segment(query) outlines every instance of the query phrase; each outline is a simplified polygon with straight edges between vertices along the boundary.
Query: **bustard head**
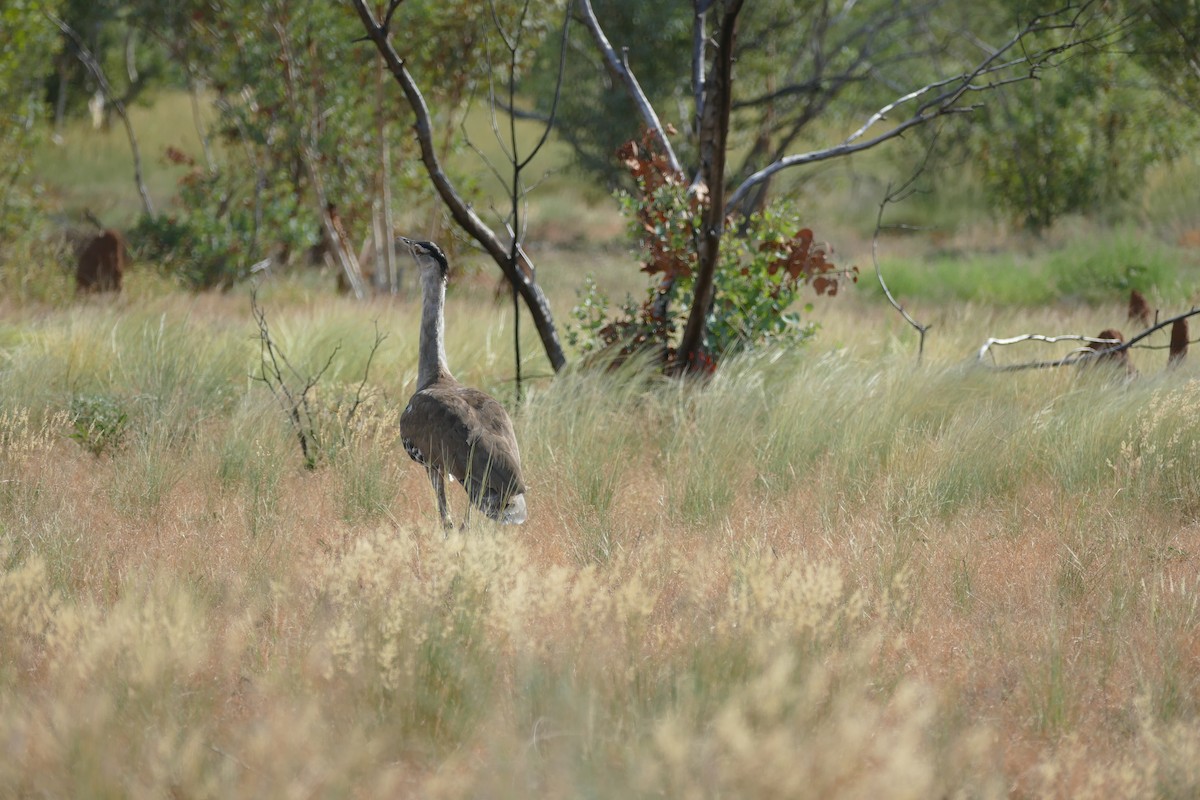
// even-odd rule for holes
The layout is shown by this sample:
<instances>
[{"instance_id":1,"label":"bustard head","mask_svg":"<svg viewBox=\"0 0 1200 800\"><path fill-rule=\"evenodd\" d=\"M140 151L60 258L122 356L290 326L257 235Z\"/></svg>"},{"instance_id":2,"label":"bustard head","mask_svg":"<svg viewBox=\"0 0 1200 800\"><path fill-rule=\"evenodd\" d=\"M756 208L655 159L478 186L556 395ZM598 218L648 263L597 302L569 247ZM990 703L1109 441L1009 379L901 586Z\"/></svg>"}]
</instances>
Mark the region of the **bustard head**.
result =
<instances>
[{"instance_id":1,"label":"bustard head","mask_svg":"<svg viewBox=\"0 0 1200 800\"><path fill-rule=\"evenodd\" d=\"M422 275L436 270L436 273L441 280L446 280L448 273L448 264L445 254L437 244L429 241L415 241L402 236L395 239L408 248L417 262Z\"/></svg>"}]
</instances>

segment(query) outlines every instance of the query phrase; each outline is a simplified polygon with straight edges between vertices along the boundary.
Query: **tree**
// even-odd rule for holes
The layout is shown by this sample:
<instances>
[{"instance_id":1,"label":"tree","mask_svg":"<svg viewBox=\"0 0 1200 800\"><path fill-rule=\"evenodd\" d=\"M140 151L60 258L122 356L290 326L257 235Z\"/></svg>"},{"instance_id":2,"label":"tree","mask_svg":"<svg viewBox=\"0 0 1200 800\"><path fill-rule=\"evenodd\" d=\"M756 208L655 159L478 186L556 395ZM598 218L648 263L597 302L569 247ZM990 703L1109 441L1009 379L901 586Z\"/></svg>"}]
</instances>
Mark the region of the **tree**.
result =
<instances>
[{"instance_id":1,"label":"tree","mask_svg":"<svg viewBox=\"0 0 1200 800\"><path fill-rule=\"evenodd\" d=\"M932 121L976 110L981 95L1036 77L1041 71L1054 65L1054 58L1087 42L1103 41L1111 32L1098 24L1104 20L1090 0L1023 18L998 44L978 46L983 56L962 61L954 70L898 92L837 145L809 152L779 155L728 190L734 177L724 163L730 144L730 118L735 104L733 75L739 20L743 6L741 0L695 0L693 9L697 34L692 74L704 80L695 93L697 127L694 136L698 160L692 187L701 194L703 222L693 245L695 252L694 291L673 367L687 372L712 363L705 339L714 302L714 278L726 224L731 215L742 212L748 198L781 171L873 148ZM630 67L614 53L589 0L577 0L578 10L610 72L621 77ZM670 131L644 110L654 108L645 96L636 96L637 81L622 80L635 94L635 106L643 110L642 120L662 142L670 140ZM714 23L711 37L703 35L708 20Z\"/></svg>"},{"instance_id":2,"label":"tree","mask_svg":"<svg viewBox=\"0 0 1200 800\"><path fill-rule=\"evenodd\" d=\"M547 298L536 280L536 270L528 254L520 248L517 229L513 230L508 247L463 198L447 175L434 145L429 106L405 59L396 52L389 39L391 19L403 0L391 0L388 10L381 19L374 15L364 0L354 0L354 5L367 37L375 46L404 95L414 116L414 128L424 166L430 179L448 210L462 229L478 242L500 268L509 283L526 303L550 363L557 372L566 362ZM500 20L518 18L517 29L522 28L529 5L491 5L497 28L513 30ZM519 182L518 175L514 180L514 192Z\"/></svg>"},{"instance_id":3,"label":"tree","mask_svg":"<svg viewBox=\"0 0 1200 800\"><path fill-rule=\"evenodd\" d=\"M1031 87L1003 88L979 115L979 124L973 128L965 149L975 154L985 189L998 204L1014 212L1027 230L1041 232L1063 215L1111 207L1138 187L1147 168L1157 161L1177 157L1190 137L1181 127L1181 115L1136 62L1123 53L1096 53L1070 60Z\"/></svg>"},{"instance_id":4,"label":"tree","mask_svg":"<svg viewBox=\"0 0 1200 800\"><path fill-rule=\"evenodd\" d=\"M1200 5L1194 0L1133 0L1128 5L1128 12L1135 22L1131 29L1130 48L1136 60L1153 75L1168 94L1194 112L1200 112Z\"/></svg>"},{"instance_id":5,"label":"tree","mask_svg":"<svg viewBox=\"0 0 1200 800\"><path fill-rule=\"evenodd\" d=\"M1156 84L1145 65L1151 54L1162 54L1166 40L1144 14L1132 13L1131 7L1105 3L1097 12L1115 34L1073 49L1029 85L1000 86L975 116L974 123L941 138L950 161L975 170L992 204L1005 208L1028 230L1039 232L1067 213L1093 213L1098 209L1111 209L1139 186L1146 169L1153 163L1175 157L1189 141L1184 114ZM961 27L971 26L982 40L994 40L1008 26L1037 10L1034 3L997 2L964 11ZM1059 30L1048 37L1066 43L1072 32ZM956 168L951 180L959 180L962 169Z\"/></svg>"},{"instance_id":6,"label":"tree","mask_svg":"<svg viewBox=\"0 0 1200 800\"><path fill-rule=\"evenodd\" d=\"M105 75L110 96L100 112L101 124L107 126L116 103L125 106L133 105L149 90L172 83L179 76L172 55L147 33L151 20L170 14L179 7L174 3L158 3L151 0L63 0L58 16L72 33L62 32L63 42L53 75L46 75L47 95L55 105L55 128L59 131L68 113L86 113L95 91L102 89L96 77L97 70ZM82 49L94 57L94 66L77 57Z\"/></svg>"},{"instance_id":7,"label":"tree","mask_svg":"<svg viewBox=\"0 0 1200 800\"><path fill-rule=\"evenodd\" d=\"M745 6L738 16L737 94L731 105L735 123L729 140L735 155L728 166L734 183L786 154L816 121L830 115L859 115L879 107L905 85L920 85L937 76L947 44L934 35L943 1L862 0L849 5L818 0L761 0ZM698 155L699 109L708 59L704 43L712 40L720 20L710 1L694 4L645 3L634 0L602 0L594 10L618 60L636 72L642 92L666 125L687 133L673 143L681 160L695 165ZM574 89L563 99L555 130L575 147L580 166L611 184L629 185L612 155L622 143L638 136L639 117L627 94L610 90L613 81L596 80L607 60L584 42L572 40L567 82ZM532 70L524 88L534 97L548 97L545 84L555 53L549 40L540 57L544 68ZM746 211L761 207L769 181L744 200Z\"/></svg>"}]
</instances>

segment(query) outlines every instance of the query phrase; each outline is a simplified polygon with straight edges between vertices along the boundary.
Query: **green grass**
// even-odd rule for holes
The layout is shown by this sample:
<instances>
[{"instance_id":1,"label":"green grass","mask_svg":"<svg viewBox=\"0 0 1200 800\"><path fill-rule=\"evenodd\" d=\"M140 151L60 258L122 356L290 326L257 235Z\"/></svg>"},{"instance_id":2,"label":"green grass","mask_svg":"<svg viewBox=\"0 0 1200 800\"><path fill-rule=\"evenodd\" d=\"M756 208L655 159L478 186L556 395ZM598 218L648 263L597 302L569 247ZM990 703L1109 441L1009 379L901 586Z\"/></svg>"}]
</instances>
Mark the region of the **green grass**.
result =
<instances>
[{"instance_id":1,"label":"green grass","mask_svg":"<svg viewBox=\"0 0 1200 800\"><path fill-rule=\"evenodd\" d=\"M108 226L127 227L143 210L134 177L134 165L128 137L124 126L114 114L113 124L108 129L94 130L89 120L72 120L64 126L61 144L48 143L36 154L31 166L32 173L46 189L55 204L78 216L87 208ZM165 92L152 97L152 105L138 105L128 109L137 140L147 190L158 211L164 212L177 191L177 181L186 171L186 167L170 163L165 157L166 148L172 147L198 158L202 156L199 135L194 123L190 99L185 92ZM211 126L214 116L210 110L202 110L204 125ZM82 218L76 217L76 223L85 224Z\"/></svg>"},{"instance_id":2,"label":"green grass","mask_svg":"<svg viewBox=\"0 0 1200 800\"><path fill-rule=\"evenodd\" d=\"M888 259L886 243L881 246L881 264L886 282L896 297L941 303L971 302L1005 306L1039 306L1060 303L1112 303L1128 297L1130 289L1138 289L1153 300L1186 306L1200 286L1200 277L1194 257L1188 252L1128 231L1102 231L1086 229L1081 236L1031 252L1018 250L990 253L976 253L954 250ZM874 287L873 270L864 278Z\"/></svg>"}]
</instances>

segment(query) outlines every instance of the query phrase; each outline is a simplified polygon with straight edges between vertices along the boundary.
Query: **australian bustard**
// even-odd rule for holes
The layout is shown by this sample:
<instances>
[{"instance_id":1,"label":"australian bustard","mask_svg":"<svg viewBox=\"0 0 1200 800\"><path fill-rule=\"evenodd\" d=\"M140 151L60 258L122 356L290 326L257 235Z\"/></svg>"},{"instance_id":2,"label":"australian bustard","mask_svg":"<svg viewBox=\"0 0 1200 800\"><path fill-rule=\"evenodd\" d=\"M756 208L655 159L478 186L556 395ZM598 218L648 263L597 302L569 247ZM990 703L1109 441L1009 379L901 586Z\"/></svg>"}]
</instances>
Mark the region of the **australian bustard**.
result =
<instances>
[{"instance_id":1,"label":"australian bustard","mask_svg":"<svg viewBox=\"0 0 1200 800\"><path fill-rule=\"evenodd\" d=\"M501 405L486 393L460 384L450 373L446 361L444 338L444 308L448 266L445 255L435 243L397 238L410 249L419 267L422 300L417 389L399 419L403 445L412 459L425 467L434 488L443 525L451 526L445 494L446 478L462 483L472 504L493 519L505 523L523 524L527 516L518 447L510 418Z\"/></svg>"}]
</instances>

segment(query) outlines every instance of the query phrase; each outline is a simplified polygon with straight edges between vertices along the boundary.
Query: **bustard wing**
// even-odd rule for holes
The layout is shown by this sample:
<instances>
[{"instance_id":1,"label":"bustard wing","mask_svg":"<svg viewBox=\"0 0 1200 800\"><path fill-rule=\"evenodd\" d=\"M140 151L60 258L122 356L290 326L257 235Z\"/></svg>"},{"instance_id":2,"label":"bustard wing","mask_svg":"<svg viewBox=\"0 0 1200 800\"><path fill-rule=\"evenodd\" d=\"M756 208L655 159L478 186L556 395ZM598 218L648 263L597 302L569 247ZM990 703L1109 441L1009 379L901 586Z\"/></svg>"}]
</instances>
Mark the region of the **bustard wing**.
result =
<instances>
[{"instance_id":1,"label":"bustard wing","mask_svg":"<svg viewBox=\"0 0 1200 800\"><path fill-rule=\"evenodd\" d=\"M519 452L511 420L501 405L486 393L456 384L437 383L418 392L413 396L400 419L401 434L406 448L415 459L431 467L448 473L464 485L473 503L493 517L500 513L508 499L524 493L525 489L521 473Z\"/></svg>"}]
</instances>

